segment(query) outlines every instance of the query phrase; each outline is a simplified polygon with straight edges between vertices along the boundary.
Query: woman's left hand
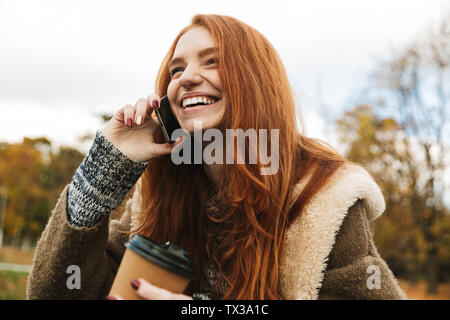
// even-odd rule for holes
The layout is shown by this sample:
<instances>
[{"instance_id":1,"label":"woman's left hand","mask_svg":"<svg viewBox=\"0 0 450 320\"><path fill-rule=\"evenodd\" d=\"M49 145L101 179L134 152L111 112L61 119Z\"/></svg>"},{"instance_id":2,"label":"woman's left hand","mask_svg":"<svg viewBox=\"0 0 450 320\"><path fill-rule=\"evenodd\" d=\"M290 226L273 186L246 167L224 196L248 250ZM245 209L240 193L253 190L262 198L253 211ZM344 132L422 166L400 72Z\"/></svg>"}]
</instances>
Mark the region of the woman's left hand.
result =
<instances>
[{"instance_id":1,"label":"woman's left hand","mask_svg":"<svg viewBox=\"0 0 450 320\"><path fill-rule=\"evenodd\" d=\"M173 293L165 289L156 286L151 284L143 279L137 279L132 282L132 286L136 291L136 292L142 299L147 300L192 300L192 298L186 295ZM123 298L117 295L113 295L115 296L110 296L105 299L112 300L124 300Z\"/></svg>"}]
</instances>

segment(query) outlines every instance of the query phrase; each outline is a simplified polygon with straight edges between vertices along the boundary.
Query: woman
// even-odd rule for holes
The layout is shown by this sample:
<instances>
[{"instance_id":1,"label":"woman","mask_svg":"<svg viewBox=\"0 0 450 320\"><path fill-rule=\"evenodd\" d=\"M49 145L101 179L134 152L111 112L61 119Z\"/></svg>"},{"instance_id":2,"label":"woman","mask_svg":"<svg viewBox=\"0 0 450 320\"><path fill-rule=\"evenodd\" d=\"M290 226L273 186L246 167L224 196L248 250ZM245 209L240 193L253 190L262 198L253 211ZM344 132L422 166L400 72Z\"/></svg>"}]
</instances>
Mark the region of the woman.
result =
<instances>
[{"instance_id":1,"label":"woman","mask_svg":"<svg viewBox=\"0 0 450 320\"><path fill-rule=\"evenodd\" d=\"M106 297L122 257L129 232L143 234L158 242L172 241L185 248L197 265L197 276L182 295L169 292L138 279L131 284L143 298L150 299L341 299L401 299L406 298L388 267L376 250L367 223L383 214L384 202L380 190L367 172L359 166L346 162L339 154L317 142L298 133L294 101L285 70L274 48L258 31L231 17L215 15L196 15L189 26L182 30L173 43L159 70L156 83L156 94L121 109L96 137L92 148L76 172L71 184L64 189L38 245L27 291L28 298L101 299ZM195 121L202 123L202 130L217 129L224 133L226 129L258 129L278 130L278 135L267 140L269 146L278 145L278 170L272 174L261 174L264 162L237 164L173 164L170 154L181 143L165 144L153 114L164 94L168 96L172 110L184 130L194 133ZM81 274L81 289L67 289L67 269L70 265L80 266ZM109 221L109 213L120 205L127 193L137 183L137 187L121 219ZM194 96L208 104L201 107L183 106ZM245 157L232 148L232 158ZM248 153L252 147L248 141L246 146Z\"/></svg>"}]
</instances>

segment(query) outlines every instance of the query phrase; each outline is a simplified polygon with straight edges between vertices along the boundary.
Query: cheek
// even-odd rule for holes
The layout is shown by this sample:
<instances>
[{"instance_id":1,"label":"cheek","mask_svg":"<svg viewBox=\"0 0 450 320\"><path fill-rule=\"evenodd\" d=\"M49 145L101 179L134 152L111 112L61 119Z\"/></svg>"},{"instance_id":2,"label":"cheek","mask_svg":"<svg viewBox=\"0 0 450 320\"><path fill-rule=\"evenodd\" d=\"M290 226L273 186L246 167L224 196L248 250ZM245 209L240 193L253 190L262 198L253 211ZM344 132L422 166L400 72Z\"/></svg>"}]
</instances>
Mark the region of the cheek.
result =
<instances>
[{"instance_id":1,"label":"cheek","mask_svg":"<svg viewBox=\"0 0 450 320\"><path fill-rule=\"evenodd\" d=\"M215 71L211 78L212 83L216 89L217 89L223 93L223 87L221 79L218 72L216 71Z\"/></svg>"},{"instance_id":2,"label":"cheek","mask_svg":"<svg viewBox=\"0 0 450 320\"><path fill-rule=\"evenodd\" d=\"M173 82L174 81L171 81L168 86L167 91L167 95L169 99L170 102L174 101L176 97L175 98L176 93L175 86Z\"/></svg>"},{"instance_id":3,"label":"cheek","mask_svg":"<svg viewBox=\"0 0 450 320\"><path fill-rule=\"evenodd\" d=\"M174 106L176 105L176 93L175 84L174 86L173 82L170 82L167 89L167 96L171 105L172 113L173 111L176 115L177 114L177 110L176 109Z\"/></svg>"}]
</instances>

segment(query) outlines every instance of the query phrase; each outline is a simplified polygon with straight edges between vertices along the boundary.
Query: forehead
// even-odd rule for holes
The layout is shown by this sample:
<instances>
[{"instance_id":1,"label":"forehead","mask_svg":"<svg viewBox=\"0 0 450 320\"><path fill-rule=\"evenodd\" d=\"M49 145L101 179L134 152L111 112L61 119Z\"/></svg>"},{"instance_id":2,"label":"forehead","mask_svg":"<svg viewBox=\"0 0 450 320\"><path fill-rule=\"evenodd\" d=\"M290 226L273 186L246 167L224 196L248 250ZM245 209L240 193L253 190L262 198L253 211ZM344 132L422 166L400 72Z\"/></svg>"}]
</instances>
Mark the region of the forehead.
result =
<instances>
[{"instance_id":1,"label":"forehead","mask_svg":"<svg viewBox=\"0 0 450 320\"><path fill-rule=\"evenodd\" d=\"M202 49L212 47L214 46L214 42L209 32L206 28L200 27L194 27L188 31L183 34L180 38L176 46L173 57L177 57L186 55L192 52L196 52Z\"/></svg>"}]
</instances>

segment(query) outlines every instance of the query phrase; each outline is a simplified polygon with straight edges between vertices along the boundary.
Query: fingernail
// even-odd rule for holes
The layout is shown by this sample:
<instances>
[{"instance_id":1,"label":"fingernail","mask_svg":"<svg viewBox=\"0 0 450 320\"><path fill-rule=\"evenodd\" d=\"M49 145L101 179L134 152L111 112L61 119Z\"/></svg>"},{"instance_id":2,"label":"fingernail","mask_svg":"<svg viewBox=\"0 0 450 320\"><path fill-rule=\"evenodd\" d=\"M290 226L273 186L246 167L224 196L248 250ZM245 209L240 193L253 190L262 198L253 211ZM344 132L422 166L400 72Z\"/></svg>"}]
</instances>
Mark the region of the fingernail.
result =
<instances>
[{"instance_id":1,"label":"fingernail","mask_svg":"<svg viewBox=\"0 0 450 320\"><path fill-rule=\"evenodd\" d=\"M118 299L112 296L108 296L107 295L106 300L116 300Z\"/></svg>"},{"instance_id":2,"label":"fingernail","mask_svg":"<svg viewBox=\"0 0 450 320\"><path fill-rule=\"evenodd\" d=\"M136 123L137 125L141 125L142 121L142 115L139 115L137 118Z\"/></svg>"},{"instance_id":3,"label":"fingernail","mask_svg":"<svg viewBox=\"0 0 450 320\"><path fill-rule=\"evenodd\" d=\"M132 126L132 120L133 119L129 118L127 120L127 125L130 129Z\"/></svg>"},{"instance_id":4,"label":"fingernail","mask_svg":"<svg viewBox=\"0 0 450 320\"><path fill-rule=\"evenodd\" d=\"M140 286L140 284L139 280L135 280L137 279L133 280L131 283L131 286L136 290L138 290Z\"/></svg>"},{"instance_id":5,"label":"fingernail","mask_svg":"<svg viewBox=\"0 0 450 320\"><path fill-rule=\"evenodd\" d=\"M152 106L154 107L158 107L159 104L158 99L157 101L156 99L152 101Z\"/></svg>"}]
</instances>

